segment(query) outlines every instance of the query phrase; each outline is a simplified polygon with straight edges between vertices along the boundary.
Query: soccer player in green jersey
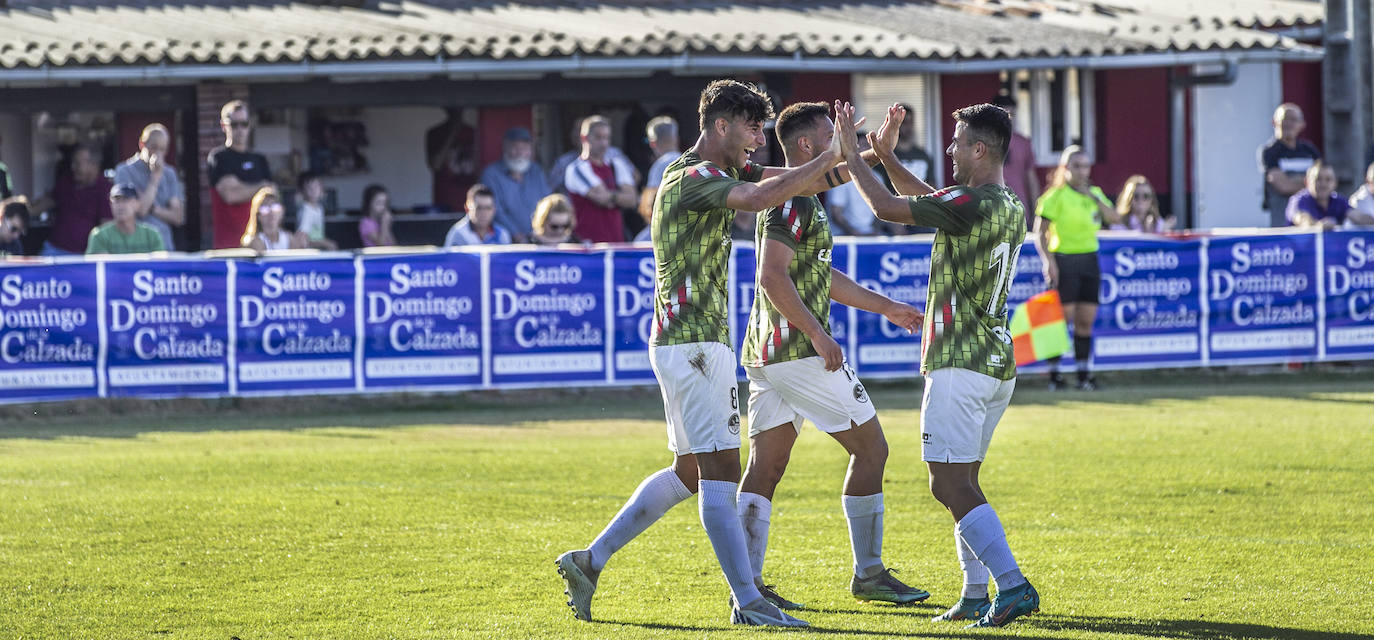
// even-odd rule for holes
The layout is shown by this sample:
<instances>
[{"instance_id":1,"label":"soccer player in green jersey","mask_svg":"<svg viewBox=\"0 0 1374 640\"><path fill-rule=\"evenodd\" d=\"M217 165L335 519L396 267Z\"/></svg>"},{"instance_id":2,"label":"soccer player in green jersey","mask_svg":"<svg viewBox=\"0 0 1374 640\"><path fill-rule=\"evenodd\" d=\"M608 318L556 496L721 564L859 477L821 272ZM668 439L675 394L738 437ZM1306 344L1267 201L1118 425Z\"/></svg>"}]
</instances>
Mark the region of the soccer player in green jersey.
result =
<instances>
[{"instance_id":1,"label":"soccer player in green jersey","mask_svg":"<svg viewBox=\"0 0 1374 640\"><path fill-rule=\"evenodd\" d=\"M655 202L651 225L656 266L655 315L649 356L663 395L673 465L648 477L587 550L568 551L556 560L577 618L591 620L590 603L599 576L609 557L676 505L700 491L699 515L731 590L732 623L774 626L806 626L764 599L754 583L735 498L741 475L736 363L729 333L727 271L730 254L730 228L736 211L762 211L782 204L798 194L819 192L847 177L847 170L835 166L840 157L837 145L819 152L810 162L795 168L765 168L748 161L749 152L765 143L763 123L774 116L770 100L752 85L730 80L716 80L702 92L699 107L701 135L695 145L667 167ZM861 161L877 163L876 154Z\"/></svg>"},{"instance_id":2,"label":"soccer player in green jersey","mask_svg":"<svg viewBox=\"0 0 1374 640\"><path fill-rule=\"evenodd\" d=\"M930 593L901 584L883 564L881 554L883 501L882 479L888 448L873 405L829 330L830 300L883 315L890 321L914 333L923 318L915 308L864 288L830 265L833 240L825 210L816 196L798 196L759 215L756 228L757 287L741 358L749 380L749 462L739 489L738 508L746 536L755 585L774 604L785 609L803 608L780 595L761 579L774 493L786 467L804 418L837 440L851 456L842 497L854 558L851 592L859 599L906 603L927 599ZM833 144L834 130L828 104L818 102L792 104L778 116L775 131L789 167L802 165ZM881 145L894 146L896 129L891 127Z\"/></svg>"},{"instance_id":3,"label":"soccer player in green jersey","mask_svg":"<svg viewBox=\"0 0 1374 640\"><path fill-rule=\"evenodd\" d=\"M988 103L955 110L955 135L946 152L953 160L955 186L933 192L887 153L882 160L900 194L925 193L916 197L891 195L871 171L855 166L854 181L879 218L887 221L936 227L922 346L922 372L926 379L921 415L922 455L929 468L931 492L954 518L957 553L965 575L961 600L935 620L977 619L971 626L1001 626L1039 609L1039 594L1023 576L1009 548L1000 520L985 498L977 476L995 428L1011 399L1016 372L1005 304L1026 232L1025 219L1018 197L1004 185L1003 167L1012 130L1008 112ZM858 156L852 105L836 107L836 128L846 158ZM890 108L884 127L904 118L903 109ZM989 575L996 579L998 591L993 603L986 598Z\"/></svg>"}]
</instances>

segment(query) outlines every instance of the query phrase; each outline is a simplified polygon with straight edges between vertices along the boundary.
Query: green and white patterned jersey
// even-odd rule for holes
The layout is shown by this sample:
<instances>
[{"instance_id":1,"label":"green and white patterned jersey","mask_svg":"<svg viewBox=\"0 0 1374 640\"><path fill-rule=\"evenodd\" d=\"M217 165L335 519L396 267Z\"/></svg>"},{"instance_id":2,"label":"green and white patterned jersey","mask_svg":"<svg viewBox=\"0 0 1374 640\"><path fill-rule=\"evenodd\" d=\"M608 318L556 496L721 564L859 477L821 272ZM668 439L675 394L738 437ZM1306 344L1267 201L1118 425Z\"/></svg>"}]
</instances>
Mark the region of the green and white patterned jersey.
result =
<instances>
[{"instance_id":1,"label":"green and white patterned jersey","mask_svg":"<svg viewBox=\"0 0 1374 640\"><path fill-rule=\"evenodd\" d=\"M966 369L1004 380L1015 378L1016 370L1011 336L1008 329L1007 298L1026 231L1022 205L1014 192L1001 185L984 185L977 187L953 186L924 196L908 198L914 224L937 228L932 251L930 279L922 340L922 373L949 367Z\"/></svg>"},{"instance_id":2,"label":"green and white patterned jersey","mask_svg":"<svg viewBox=\"0 0 1374 640\"><path fill-rule=\"evenodd\" d=\"M828 333L830 304L832 235L826 213L816 196L798 196L780 206L769 210L758 216L756 232L757 259L755 296L740 360L744 366L756 367L818 355L808 337L789 323L768 299L759 285L763 275L762 247L767 240L777 240L795 252L787 271L804 305Z\"/></svg>"},{"instance_id":3,"label":"green and white patterned jersey","mask_svg":"<svg viewBox=\"0 0 1374 640\"><path fill-rule=\"evenodd\" d=\"M660 346L701 342L717 342L730 346L727 272L731 253L730 227L736 212L725 204L729 192L742 183L760 181L764 168L751 162L739 169L725 169L703 160L693 148L667 166L655 202L652 223L652 238L655 260L655 320L652 344Z\"/></svg>"}]
</instances>

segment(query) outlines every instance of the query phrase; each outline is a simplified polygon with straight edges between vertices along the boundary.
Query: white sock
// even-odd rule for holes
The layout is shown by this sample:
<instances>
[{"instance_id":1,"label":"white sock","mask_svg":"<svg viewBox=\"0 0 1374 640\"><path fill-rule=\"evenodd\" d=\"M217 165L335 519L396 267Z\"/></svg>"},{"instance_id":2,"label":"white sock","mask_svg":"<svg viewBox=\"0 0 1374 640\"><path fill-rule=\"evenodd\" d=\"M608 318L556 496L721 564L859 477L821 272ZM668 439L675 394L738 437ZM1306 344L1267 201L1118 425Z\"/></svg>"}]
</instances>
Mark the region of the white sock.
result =
<instances>
[{"instance_id":1,"label":"white sock","mask_svg":"<svg viewBox=\"0 0 1374 640\"><path fill-rule=\"evenodd\" d=\"M1026 582L1020 571L1007 542L1004 529L994 510L985 502L967 513L956 525L956 533L973 552L980 562L985 565L995 579L1000 592L1016 587Z\"/></svg>"},{"instance_id":2,"label":"white sock","mask_svg":"<svg viewBox=\"0 0 1374 640\"><path fill-rule=\"evenodd\" d=\"M771 515L771 502L766 498L758 494L741 491L738 495L738 503L737 508L740 521L745 534L748 556L756 586L762 584L762 568L766 551Z\"/></svg>"},{"instance_id":3,"label":"white sock","mask_svg":"<svg viewBox=\"0 0 1374 640\"><path fill-rule=\"evenodd\" d=\"M737 512L736 501L737 483L702 479L699 483L699 515L736 602L737 606L743 607L762 597L753 581L744 532Z\"/></svg>"},{"instance_id":4,"label":"white sock","mask_svg":"<svg viewBox=\"0 0 1374 640\"><path fill-rule=\"evenodd\" d=\"M622 508L593 542L590 547L592 568L597 571L601 570L612 555L655 522L674 506L691 497L691 493L671 468L666 468L650 476L643 481Z\"/></svg>"},{"instance_id":5,"label":"white sock","mask_svg":"<svg viewBox=\"0 0 1374 640\"><path fill-rule=\"evenodd\" d=\"M880 572L883 568L881 557L883 526L883 493L879 493L867 496L842 496L843 509L847 518L851 544L854 557L854 572L858 577L867 578Z\"/></svg>"},{"instance_id":6,"label":"white sock","mask_svg":"<svg viewBox=\"0 0 1374 640\"><path fill-rule=\"evenodd\" d=\"M988 583L990 576L988 569L979 561L974 553L960 536L956 525L955 536L956 552L963 574L963 582L962 597L976 599L988 597Z\"/></svg>"}]
</instances>

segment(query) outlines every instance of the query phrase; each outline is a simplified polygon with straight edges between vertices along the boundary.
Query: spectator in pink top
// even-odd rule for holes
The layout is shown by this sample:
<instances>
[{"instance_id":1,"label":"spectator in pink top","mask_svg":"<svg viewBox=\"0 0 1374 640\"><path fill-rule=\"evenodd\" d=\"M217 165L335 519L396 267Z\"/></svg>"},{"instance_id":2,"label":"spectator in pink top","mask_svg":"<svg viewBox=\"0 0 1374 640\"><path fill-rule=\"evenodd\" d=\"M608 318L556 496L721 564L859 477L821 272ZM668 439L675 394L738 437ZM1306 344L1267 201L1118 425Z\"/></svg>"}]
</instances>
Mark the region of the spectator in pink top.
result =
<instances>
[{"instance_id":1,"label":"spectator in pink top","mask_svg":"<svg viewBox=\"0 0 1374 640\"><path fill-rule=\"evenodd\" d=\"M87 241L92 230L104 221L112 219L109 197L112 183L101 174L97 156L93 149L79 145L71 154L72 175L58 175L50 196L35 203L34 210L41 211L56 208L49 236L43 247L42 256L83 255L87 247Z\"/></svg>"},{"instance_id":2,"label":"spectator in pink top","mask_svg":"<svg viewBox=\"0 0 1374 640\"><path fill-rule=\"evenodd\" d=\"M364 247L385 246L392 246L396 244L392 229L393 214L389 205L389 196L385 188L378 184L367 185L364 190L362 202L362 213L364 217L359 224L359 234Z\"/></svg>"},{"instance_id":3,"label":"spectator in pink top","mask_svg":"<svg viewBox=\"0 0 1374 640\"><path fill-rule=\"evenodd\" d=\"M621 158L607 155L611 140L611 121L601 116L592 116L583 121L581 134L582 154L566 168L564 182L573 203L578 227L584 239L594 242L625 242L623 209L636 207L635 173L632 166Z\"/></svg>"},{"instance_id":4,"label":"spectator in pink top","mask_svg":"<svg viewBox=\"0 0 1374 640\"><path fill-rule=\"evenodd\" d=\"M1020 197L1024 208L1028 229L1033 228L1035 203L1040 194L1040 185L1031 140L1013 129L1004 166L1004 174L1006 185ZM1005 93L1000 93L993 99L993 104L1004 109L1015 119L1016 99Z\"/></svg>"}]
</instances>

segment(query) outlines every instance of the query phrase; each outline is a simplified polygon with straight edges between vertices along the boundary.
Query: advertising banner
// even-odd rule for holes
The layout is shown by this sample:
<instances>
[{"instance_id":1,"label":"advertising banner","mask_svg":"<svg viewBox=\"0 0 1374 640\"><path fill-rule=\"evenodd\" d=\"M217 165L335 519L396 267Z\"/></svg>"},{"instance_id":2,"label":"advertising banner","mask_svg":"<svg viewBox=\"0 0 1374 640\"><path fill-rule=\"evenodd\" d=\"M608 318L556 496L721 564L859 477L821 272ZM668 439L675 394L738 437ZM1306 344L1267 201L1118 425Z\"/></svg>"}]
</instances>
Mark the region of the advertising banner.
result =
<instances>
[{"instance_id":1,"label":"advertising banner","mask_svg":"<svg viewBox=\"0 0 1374 640\"><path fill-rule=\"evenodd\" d=\"M1317 355L1317 316L1318 280L1316 236L1311 234L1277 234L1260 236L1209 238L1207 252L1207 272L1203 282L1210 311L1207 347L1211 363L1315 360Z\"/></svg>"},{"instance_id":2,"label":"advertising banner","mask_svg":"<svg viewBox=\"0 0 1374 640\"><path fill-rule=\"evenodd\" d=\"M852 246L856 253L854 280L862 286L924 311L929 277L931 250L929 243L895 242L863 242ZM906 329L893 325L880 315L857 310L852 330L857 344L857 357L851 357L851 363L860 375L867 377L919 376L920 333L909 334Z\"/></svg>"},{"instance_id":3,"label":"advertising banner","mask_svg":"<svg viewBox=\"0 0 1374 640\"><path fill-rule=\"evenodd\" d=\"M1374 232L1370 231L1324 232L1323 239L1325 268L1323 273L1325 333L1325 359L1339 360L1374 357Z\"/></svg>"},{"instance_id":4,"label":"advertising banner","mask_svg":"<svg viewBox=\"0 0 1374 640\"><path fill-rule=\"evenodd\" d=\"M1165 365L1196 366L1202 363L1201 345L1203 308L1199 285L1201 240L1175 240L1160 238L1103 238L1099 254L1102 278L1097 319L1094 334L1094 366L1105 368L1133 368Z\"/></svg>"},{"instance_id":5,"label":"advertising banner","mask_svg":"<svg viewBox=\"0 0 1374 640\"><path fill-rule=\"evenodd\" d=\"M652 249L617 249L612 252L612 301L614 312L611 356L614 380L623 383L653 383L655 379L648 357L648 348L651 337L654 314L653 300L655 264Z\"/></svg>"},{"instance_id":6,"label":"advertising banner","mask_svg":"<svg viewBox=\"0 0 1374 640\"><path fill-rule=\"evenodd\" d=\"M288 394L318 390L355 389L356 315L355 266L351 260L327 260L235 261L235 316L238 390L243 393Z\"/></svg>"},{"instance_id":7,"label":"advertising banner","mask_svg":"<svg viewBox=\"0 0 1374 640\"><path fill-rule=\"evenodd\" d=\"M603 254L579 251L520 251L489 253L490 292L491 380L493 385L516 384L606 383L607 324L605 259Z\"/></svg>"},{"instance_id":8,"label":"advertising banner","mask_svg":"<svg viewBox=\"0 0 1374 640\"><path fill-rule=\"evenodd\" d=\"M105 308L108 396L166 396L224 394L236 392L229 373L233 362L228 269L231 263L219 260L180 260L172 261L105 262L106 302Z\"/></svg>"},{"instance_id":9,"label":"advertising banner","mask_svg":"<svg viewBox=\"0 0 1374 640\"><path fill-rule=\"evenodd\" d=\"M483 280L482 257L478 254L456 252L360 258L362 278L361 297L362 317L357 329L362 345L361 361L363 387L368 389L443 388L477 387L483 384Z\"/></svg>"},{"instance_id":10,"label":"advertising banner","mask_svg":"<svg viewBox=\"0 0 1374 640\"><path fill-rule=\"evenodd\" d=\"M51 400L96 396L100 392L98 379L100 334L100 307L97 294L97 264L65 264L46 266L22 266L0 269L0 401Z\"/></svg>"}]
</instances>

